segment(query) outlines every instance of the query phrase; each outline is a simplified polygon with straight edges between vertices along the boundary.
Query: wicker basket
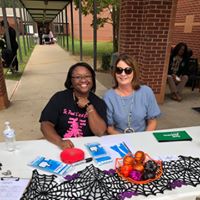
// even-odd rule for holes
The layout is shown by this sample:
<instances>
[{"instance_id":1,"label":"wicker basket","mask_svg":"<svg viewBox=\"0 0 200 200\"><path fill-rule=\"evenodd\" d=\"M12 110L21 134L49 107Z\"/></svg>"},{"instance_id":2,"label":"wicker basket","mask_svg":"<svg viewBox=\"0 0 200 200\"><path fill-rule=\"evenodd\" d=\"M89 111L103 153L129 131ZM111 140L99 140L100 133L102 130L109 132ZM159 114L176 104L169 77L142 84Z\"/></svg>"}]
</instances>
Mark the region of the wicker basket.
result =
<instances>
[{"instance_id":1,"label":"wicker basket","mask_svg":"<svg viewBox=\"0 0 200 200\"><path fill-rule=\"evenodd\" d=\"M162 161L158 160L156 160L152 159L149 155L145 153L145 158L144 163L148 161L148 160L152 160L156 162L158 166L158 169L157 169L155 178L151 179L143 180L134 180L129 177L124 177L120 172L119 168L122 166L123 166L123 158L117 158L115 162L115 168L118 175L124 179L135 184L146 184L156 180L160 178L162 174L163 170L162 172ZM130 155L129 153L128 155ZM134 155L133 156L134 158Z\"/></svg>"}]
</instances>

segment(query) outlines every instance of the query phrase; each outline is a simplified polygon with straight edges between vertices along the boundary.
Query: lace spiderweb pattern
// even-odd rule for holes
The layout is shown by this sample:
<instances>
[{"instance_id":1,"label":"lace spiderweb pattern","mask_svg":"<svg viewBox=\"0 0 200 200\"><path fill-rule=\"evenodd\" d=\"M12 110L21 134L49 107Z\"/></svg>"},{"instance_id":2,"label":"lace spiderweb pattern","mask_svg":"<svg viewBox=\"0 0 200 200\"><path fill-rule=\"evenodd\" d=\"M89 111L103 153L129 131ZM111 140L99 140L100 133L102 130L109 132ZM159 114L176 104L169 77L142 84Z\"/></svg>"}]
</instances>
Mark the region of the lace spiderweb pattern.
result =
<instances>
[{"instance_id":1,"label":"lace spiderweb pattern","mask_svg":"<svg viewBox=\"0 0 200 200\"><path fill-rule=\"evenodd\" d=\"M147 184L141 185L131 183L124 180L116 174L114 170L104 171L101 170L92 165L88 166L83 170L71 176L67 176L65 182L59 184L55 181L56 175L42 175L38 174L37 170L33 170L33 175L31 181L24 194L21 200L50 200L48 199L55 200L65 199L72 200L122 200L127 197L129 198L133 196L140 195L148 196L151 195L155 195L159 193L162 193L166 190L171 190L177 187L181 187L183 185L188 185L195 186L200 184L200 159L198 158L179 156L178 161L163 162L163 174L160 179Z\"/></svg>"}]
</instances>

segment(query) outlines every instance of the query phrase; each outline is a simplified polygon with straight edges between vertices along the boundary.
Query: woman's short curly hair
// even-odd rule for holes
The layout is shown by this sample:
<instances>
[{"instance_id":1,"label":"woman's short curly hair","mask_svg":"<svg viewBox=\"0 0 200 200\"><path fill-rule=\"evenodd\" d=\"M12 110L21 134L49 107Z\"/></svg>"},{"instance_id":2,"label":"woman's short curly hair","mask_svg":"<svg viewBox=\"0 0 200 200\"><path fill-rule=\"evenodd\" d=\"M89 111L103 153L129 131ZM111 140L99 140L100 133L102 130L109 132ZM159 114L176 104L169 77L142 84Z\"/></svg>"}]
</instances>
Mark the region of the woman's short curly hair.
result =
<instances>
[{"instance_id":1,"label":"woman's short curly hair","mask_svg":"<svg viewBox=\"0 0 200 200\"><path fill-rule=\"evenodd\" d=\"M67 77L65 83L66 84L64 84L67 89L73 89L72 83L71 79L72 81L72 75L74 70L78 67L84 67L90 71L91 72L93 85L92 86L91 91L94 92L96 91L96 77L95 72L91 66L87 63L83 62L79 62L71 66L68 72Z\"/></svg>"}]
</instances>

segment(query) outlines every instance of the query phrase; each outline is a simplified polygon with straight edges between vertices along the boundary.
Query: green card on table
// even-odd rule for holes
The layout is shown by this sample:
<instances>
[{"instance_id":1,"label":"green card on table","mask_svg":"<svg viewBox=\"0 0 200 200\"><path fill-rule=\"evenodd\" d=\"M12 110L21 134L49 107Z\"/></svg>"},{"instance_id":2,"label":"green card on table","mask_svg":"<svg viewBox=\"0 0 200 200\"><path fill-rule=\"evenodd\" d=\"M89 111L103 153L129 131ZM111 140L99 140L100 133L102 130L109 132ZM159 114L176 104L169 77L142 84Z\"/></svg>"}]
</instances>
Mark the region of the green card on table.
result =
<instances>
[{"instance_id":1,"label":"green card on table","mask_svg":"<svg viewBox=\"0 0 200 200\"><path fill-rule=\"evenodd\" d=\"M170 132L154 132L153 134L158 141L158 142L162 142L177 141L191 141L192 139L189 134L185 131L172 131Z\"/></svg>"}]
</instances>

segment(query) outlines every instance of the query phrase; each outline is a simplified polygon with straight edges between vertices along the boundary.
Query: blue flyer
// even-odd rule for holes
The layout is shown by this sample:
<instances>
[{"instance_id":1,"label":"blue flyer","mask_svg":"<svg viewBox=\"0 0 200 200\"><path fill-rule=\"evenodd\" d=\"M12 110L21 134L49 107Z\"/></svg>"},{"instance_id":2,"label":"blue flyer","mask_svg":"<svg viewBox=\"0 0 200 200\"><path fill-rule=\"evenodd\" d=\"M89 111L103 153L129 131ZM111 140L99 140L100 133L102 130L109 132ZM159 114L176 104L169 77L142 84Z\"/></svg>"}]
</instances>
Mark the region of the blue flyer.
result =
<instances>
[{"instance_id":1,"label":"blue flyer","mask_svg":"<svg viewBox=\"0 0 200 200\"><path fill-rule=\"evenodd\" d=\"M63 163L63 162L51 159L49 159L43 156L38 156L38 157L28 164L31 166L39 169L42 170L52 173L57 175L66 176L68 172L71 168L72 166L68 164Z\"/></svg>"},{"instance_id":2,"label":"blue flyer","mask_svg":"<svg viewBox=\"0 0 200 200\"><path fill-rule=\"evenodd\" d=\"M108 153L105 149L100 143L96 142L92 143L85 144L85 145L88 150L90 154L96 162L96 163L100 164L100 165L105 163L112 162L112 159Z\"/></svg>"}]
</instances>

